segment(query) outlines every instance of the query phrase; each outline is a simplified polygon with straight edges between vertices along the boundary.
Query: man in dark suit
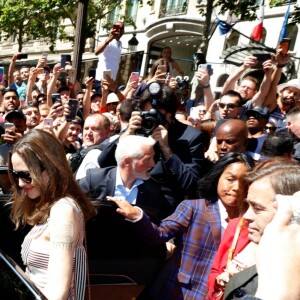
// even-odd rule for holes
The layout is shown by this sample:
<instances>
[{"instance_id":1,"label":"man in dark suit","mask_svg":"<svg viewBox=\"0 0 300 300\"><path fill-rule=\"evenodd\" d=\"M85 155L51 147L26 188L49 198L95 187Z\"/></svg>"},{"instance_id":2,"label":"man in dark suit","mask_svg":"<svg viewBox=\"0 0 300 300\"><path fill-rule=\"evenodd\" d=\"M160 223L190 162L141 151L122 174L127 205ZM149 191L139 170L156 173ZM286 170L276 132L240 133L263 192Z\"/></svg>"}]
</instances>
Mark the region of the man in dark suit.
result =
<instances>
[{"instance_id":1,"label":"man in dark suit","mask_svg":"<svg viewBox=\"0 0 300 300\"><path fill-rule=\"evenodd\" d=\"M87 246L90 264L90 271L105 274L125 274L137 282L148 283L160 268L161 264L165 257L166 249L166 245L155 246L151 247L140 238L133 228L133 224L127 221L117 213L113 202L105 201L106 196L113 196L141 207L150 215L153 222L157 223L163 218L169 215L170 209L168 204L161 192L159 184L150 178L150 171L155 166L154 157L154 151L153 146L155 142L153 139L140 136L127 136L119 142L116 151L117 167L99 168L88 170L85 178L81 179L79 183L83 191L86 193L98 203L98 212L96 216L87 223Z\"/></svg>"},{"instance_id":2,"label":"man in dark suit","mask_svg":"<svg viewBox=\"0 0 300 300\"><path fill-rule=\"evenodd\" d=\"M159 183L162 191L174 211L177 205L185 198L191 199L197 197L197 181L207 172L211 165L204 157L204 151L203 147L206 136L200 131L188 125L178 122L175 118L177 107L176 97L173 90L166 86L161 86L158 82L153 82L149 86L143 93L139 100L139 110L132 112L127 130L121 135L120 140L123 136L139 134L147 136L151 136L157 142L155 146L155 159L156 163L151 173L151 177ZM106 163L113 154L113 147L108 146L107 152L105 148L98 159L100 166L107 166ZM151 87L154 83L156 85L155 94Z\"/></svg>"},{"instance_id":3,"label":"man in dark suit","mask_svg":"<svg viewBox=\"0 0 300 300\"><path fill-rule=\"evenodd\" d=\"M243 216L248 222L249 239L255 244L259 243L266 227L272 220L276 212L275 197L276 194L287 195L292 195L299 190L300 170L298 165L288 162L278 162L278 160L274 160L274 163L270 162L264 167L255 170L246 177L246 181L250 184L247 197L247 201L249 205L247 212ZM246 294L255 295L258 284L258 276L255 264L232 276L232 277L227 284L224 295L224 300L241 298ZM280 273L282 270L278 270Z\"/></svg>"}]
</instances>

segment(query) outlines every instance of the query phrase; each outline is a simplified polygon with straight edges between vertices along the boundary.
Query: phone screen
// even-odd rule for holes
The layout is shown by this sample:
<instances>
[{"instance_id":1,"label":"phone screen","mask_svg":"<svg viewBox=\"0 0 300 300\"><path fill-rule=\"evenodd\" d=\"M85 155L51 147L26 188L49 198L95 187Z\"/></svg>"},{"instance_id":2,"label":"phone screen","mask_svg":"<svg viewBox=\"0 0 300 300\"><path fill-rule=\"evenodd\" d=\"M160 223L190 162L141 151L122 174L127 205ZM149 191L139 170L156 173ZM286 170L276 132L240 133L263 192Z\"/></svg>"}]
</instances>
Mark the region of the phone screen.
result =
<instances>
[{"instance_id":1,"label":"phone screen","mask_svg":"<svg viewBox=\"0 0 300 300\"><path fill-rule=\"evenodd\" d=\"M115 25L117 24L113 25L113 28L116 32L120 32L121 30L120 25Z\"/></svg>"},{"instance_id":2,"label":"phone screen","mask_svg":"<svg viewBox=\"0 0 300 300\"><path fill-rule=\"evenodd\" d=\"M133 87L133 88L137 88L138 87L139 73L140 72L132 72L130 78L130 82L135 82L134 86Z\"/></svg>"},{"instance_id":3,"label":"phone screen","mask_svg":"<svg viewBox=\"0 0 300 300\"><path fill-rule=\"evenodd\" d=\"M75 119L76 115L77 115L77 111L79 103L77 99L69 99L69 102L68 103L70 107L70 113L66 118L67 121L73 121L71 120Z\"/></svg>"},{"instance_id":4,"label":"phone screen","mask_svg":"<svg viewBox=\"0 0 300 300\"><path fill-rule=\"evenodd\" d=\"M14 127L14 123L4 123L4 129L6 130L11 128Z\"/></svg>"},{"instance_id":5,"label":"phone screen","mask_svg":"<svg viewBox=\"0 0 300 300\"><path fill-rule=\"evenodd\" d=\"M88 77L92 77L95 78L96 74L96 69L90 69L89 72Z\"/></svg>"},{"instance_id":6,"label":"phone screen","mask_svg":"<svg viewBox=\"0 0 300 300\"><path fill-rule=\"evenodd\" d=\"M52 94L52 100L53 104L58 101L62 102L61 101L61 97L59 93L54 93L56 94Z\"/></svg>"},{"instance_id":7,"label":"phone screen","mask_svg":"<svg viewBox=\"0 0 300 300\"><path fill-rule=\"evenodd\" d=\"M44 126L54 127L53 126L53 119L51 118L45 118L44 121Z\"/></svg>"},{"instance_id":8,"label":"phone screen","mask_svg":"<svg viewBox=\"0 0 300 300\"><path fill-rule=\"evenodd\" d=\"M157 68L157 70L160 70L162 72L166 72L167 70L167 69L166 65L158 65Z\"/></svg>"},{"instance_id":9,"label":"phone screen","mask_svg":"<svg viewBox=\"0 0 300 300\"><path fill-rule=\"evenodd\" d=\"M61 67L64 68L65 68L66 64L66 62L71 62L71 55L62 54L61 57Z\"/></svg>"},{"instance_id":10,"label":"phone screen","mask_svg":"<svg viewBox=\"0 0 300 300\"><path fill-rule=\"evenodd\" d=\"M111 79L111 70L104 70L103 73L103 79L109 80L110 77Z\"/></svg>"}]
</instances>

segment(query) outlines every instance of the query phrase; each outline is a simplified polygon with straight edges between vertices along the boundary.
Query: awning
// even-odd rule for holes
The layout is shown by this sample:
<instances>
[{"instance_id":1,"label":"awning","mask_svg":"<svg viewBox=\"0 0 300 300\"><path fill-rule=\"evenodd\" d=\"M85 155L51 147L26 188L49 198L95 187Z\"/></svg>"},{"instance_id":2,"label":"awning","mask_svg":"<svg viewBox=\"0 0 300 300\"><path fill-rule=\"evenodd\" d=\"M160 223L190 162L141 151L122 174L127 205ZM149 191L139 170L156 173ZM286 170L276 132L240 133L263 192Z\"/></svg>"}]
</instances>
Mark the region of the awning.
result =
<instances>
[{"instance_id":1,"label":"awning","mask_svg":"<svg viewBox=\"0 0 300 300\"><path fill-rule=\"evenodd\" d=\"M270 48L260 44L254 43L245 44L241 43L241 44L233 46L223 51L220 57L222 59L224 59L224 63L226 63L233 64L237 66L241 65L246 57L255 54L259 53L270 54L274 54L276 53L276 49Z\"/></svg>"}]
</instances>

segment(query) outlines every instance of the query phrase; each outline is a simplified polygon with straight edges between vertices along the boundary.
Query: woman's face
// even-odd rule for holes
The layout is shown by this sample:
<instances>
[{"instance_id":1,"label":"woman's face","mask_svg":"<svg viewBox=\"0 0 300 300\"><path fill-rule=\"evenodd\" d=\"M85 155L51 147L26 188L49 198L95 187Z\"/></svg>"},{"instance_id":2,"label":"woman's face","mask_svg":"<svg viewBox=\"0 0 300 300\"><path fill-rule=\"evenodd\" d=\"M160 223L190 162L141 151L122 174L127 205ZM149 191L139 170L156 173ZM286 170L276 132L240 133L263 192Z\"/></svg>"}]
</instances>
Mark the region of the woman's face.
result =
<instances>
[{"instance_id":1,"label":"woman's face","mask_svg":"<svg viewBox=\"0 0 300 300\"><path fill-rule=\"evenodd\" d=\"M217 192L220 199L225 207L237 207L240 202L246 197L246 191L245 186L242 179L244 174L247 170L247 168L244 163L237 162L231 164L227 166L219 179L217 188Z\"/></svg>"},{"instance_id":2,"label":"woman's face","mask_svg":"<svg viewBox=\"0 0 300 300\"><path fill-rule=\"evenodd\" d=\"M163 59L164 58L167 59L171 58L171 54L172 54L170 49L168 48L167 48L163 50L161 55Z\"/></svg>"},{"instance_id":3,"label":"woman's face","mask_svg":"<svg viewBox=\"0 0 300 300\"><path fill-rule=\"evenodd\" d=\"M12 164L12 169L13 167L12 173L13 177L17 180L18 184L19 187L24 190L24 191L30 199L35 199L39 197L40 196L40 192L35 185L30 175L29 170L26 163L18 153L13 153L11 158ZM45 183L46 185L48 182L48 176L46 171L45 170L42 174L42 179Z\"/></svg>"}]
</instances>

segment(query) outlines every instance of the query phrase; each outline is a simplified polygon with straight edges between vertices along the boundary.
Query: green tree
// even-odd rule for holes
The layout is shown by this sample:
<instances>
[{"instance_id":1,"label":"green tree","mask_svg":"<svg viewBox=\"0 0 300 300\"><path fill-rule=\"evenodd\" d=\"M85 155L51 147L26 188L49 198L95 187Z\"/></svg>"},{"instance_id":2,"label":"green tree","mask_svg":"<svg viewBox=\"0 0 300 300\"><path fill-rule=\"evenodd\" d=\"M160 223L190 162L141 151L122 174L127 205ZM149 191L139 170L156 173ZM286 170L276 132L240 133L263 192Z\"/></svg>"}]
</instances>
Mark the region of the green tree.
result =
<instances>
[{"instance_id":1,"label":"green tree","mask_svg":"<svg viewBox=\"0 0 300 300\"><path fill-rule=\"evenodd\" d=\"M52 48L56 40L74 40L74 34L76 25L77 9L78 1L73 0L0 0L0 30L4 33L5 38L16 37L18 44L18 51L22 51L23 43L31 39L46 39L49 43L50 49ZM90 0L88 8L87 25L84 32L86 38L95 36L97 20L102 20L117 7L122 7L123 0ZM66 34L65 27L63 20L69 20L74 29L71 34ZM125 15L119 17L128 23L135 25L133 21ZM126 1L126 5L130 5L131 1ZM108 28L111 24L106 24Z\"/></svg>"}]
</instances>

